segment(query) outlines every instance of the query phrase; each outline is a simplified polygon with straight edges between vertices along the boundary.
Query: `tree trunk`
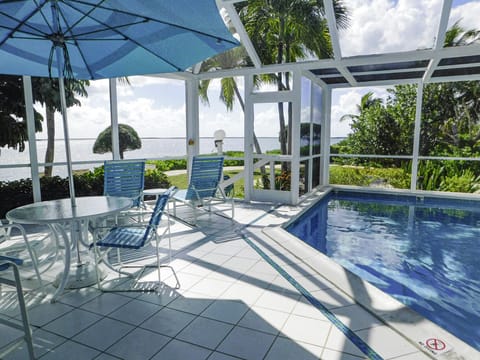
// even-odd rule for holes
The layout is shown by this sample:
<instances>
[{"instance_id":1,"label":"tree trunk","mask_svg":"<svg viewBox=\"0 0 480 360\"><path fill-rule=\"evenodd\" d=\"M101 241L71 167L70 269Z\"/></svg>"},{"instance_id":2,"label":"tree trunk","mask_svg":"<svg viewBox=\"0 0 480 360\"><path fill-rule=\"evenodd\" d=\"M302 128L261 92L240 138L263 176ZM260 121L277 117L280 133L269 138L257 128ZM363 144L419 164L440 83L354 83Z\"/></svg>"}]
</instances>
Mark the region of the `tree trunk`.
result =
<instances>
[{"instance_id":1,"label":"tree trunk","mask_svg":"<svg viewBox=\"0 0 480 360\"><path fill-rule=\"evenodd\" d=\"M54 115L55 111L53 107L47 105L46 108L47 137L47 147L45 155L45 163L51 163L54 161L55 141L55 120ZM44 176L51 177L52 175L53 165L46 165L44 171Z\"/></svg>"}]
</instances>

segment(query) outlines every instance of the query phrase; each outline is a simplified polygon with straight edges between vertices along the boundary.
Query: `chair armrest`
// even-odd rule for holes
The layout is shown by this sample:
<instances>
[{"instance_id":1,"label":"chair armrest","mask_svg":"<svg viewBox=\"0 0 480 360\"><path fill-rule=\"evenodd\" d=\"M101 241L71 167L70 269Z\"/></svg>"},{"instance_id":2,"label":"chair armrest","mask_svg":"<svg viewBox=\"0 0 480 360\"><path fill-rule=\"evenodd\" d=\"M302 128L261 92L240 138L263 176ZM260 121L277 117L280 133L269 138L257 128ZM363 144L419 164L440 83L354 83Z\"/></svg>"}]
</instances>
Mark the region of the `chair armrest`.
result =
<instances>
[{"instance_id":1,"label":"chair armrest","mask_svg":"<svg viewBox=\"0 0 480 360\"><path fill-rule=\"evenodd\" d=\"M10 264L21 265L23 264L23 260L21 259L16 258L8 256L0 255L0 270L3 270L7 268ZM5 267L3 266L8 265Z\"/></svg>"}]
</instances>

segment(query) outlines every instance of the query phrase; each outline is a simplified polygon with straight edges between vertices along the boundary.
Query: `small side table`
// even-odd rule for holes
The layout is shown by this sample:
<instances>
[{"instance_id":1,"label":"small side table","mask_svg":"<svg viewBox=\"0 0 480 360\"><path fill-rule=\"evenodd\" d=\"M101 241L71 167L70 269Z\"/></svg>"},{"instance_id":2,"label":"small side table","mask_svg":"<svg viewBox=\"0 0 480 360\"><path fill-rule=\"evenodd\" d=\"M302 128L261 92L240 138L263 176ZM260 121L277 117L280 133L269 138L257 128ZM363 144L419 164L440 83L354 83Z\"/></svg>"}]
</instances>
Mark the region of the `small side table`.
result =
<instances>
[{"instance_id":1,"label":"small side table","mask_svg":"<svg viewBox=\"0 0 480 360\"><path fill-rule=\"evenodd\" d=\"M152 188L150 189L144 189L143 192L143 203L145 206L147 205L145 201L145 196L154 196L155 198L155 200L154 207L156 202L157 201L159 196L163 194L164 192L168 190L169 189L163 188ZM168 208L168 203L167 205L167 210Z\"/></svg>"},{"instance_id":2,"label":"small side table","mask_svg":"<svg viewBox=\"0 0 480 360\"><path fill-rule=\"evenodd\" d=\"M150 189L144 189L143 192L143 196L155 196L155 200L159 199L158 198L158 196L162 195L164 192L168 190L169 189L163 188L154 188Z\"/></svg>"}]
</instances>

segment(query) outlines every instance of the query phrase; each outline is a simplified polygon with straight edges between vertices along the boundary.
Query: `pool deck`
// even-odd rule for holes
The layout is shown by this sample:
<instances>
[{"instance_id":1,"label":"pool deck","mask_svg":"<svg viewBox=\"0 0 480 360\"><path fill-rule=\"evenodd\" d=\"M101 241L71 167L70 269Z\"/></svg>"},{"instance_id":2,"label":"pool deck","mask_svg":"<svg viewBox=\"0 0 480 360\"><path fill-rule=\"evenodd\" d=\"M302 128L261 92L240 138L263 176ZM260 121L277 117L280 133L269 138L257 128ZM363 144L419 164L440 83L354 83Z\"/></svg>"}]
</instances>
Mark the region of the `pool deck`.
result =
<instances>
[{"instance_id":1,"label":"pool deck","mask_svg":"<svg viewBox=\"0 0 480 360\"><path fill-rule=\"evenodd\" d=\"M480 359L480 353L450 337L447 342L449 351L438 356L429 355L416 340L444 337L443 333L424 332L419 318L405 316L397 303L375 297L370 299L372 307L385 310L391 321L386 321L357 303L356 298L372 293L351 283L349 275L322 259L319 264L312 255L286 237L278 226L288 221L317 198L318 193L298 206L280 206L262 203L237 203L234 222L216 215L201 215L196 228L175 220L172 226L173 265L182 287L175 291L173 277L165 273L164 286L156 293L102 293L94 286L77 290L69 290L53 304L36 289L38 285L34 280L24 280L24 287L31 290L26 295L37 357L41 359L207 359L211 360L246 359L327 359L394 359L401 360L446 359ZM2 286L0 302L0 316L19 318L19 313L14 301L14 292ZM44 274L48 293L54 293L52 281L61 268L60 262ZM12 339L18 332L0 325L0 347ZM25 347L6 355L5 359L27 359ZM152 261L152 251L137 261ZM166 258L166 241L161 250Z\"/></svg>"}]
</instances>

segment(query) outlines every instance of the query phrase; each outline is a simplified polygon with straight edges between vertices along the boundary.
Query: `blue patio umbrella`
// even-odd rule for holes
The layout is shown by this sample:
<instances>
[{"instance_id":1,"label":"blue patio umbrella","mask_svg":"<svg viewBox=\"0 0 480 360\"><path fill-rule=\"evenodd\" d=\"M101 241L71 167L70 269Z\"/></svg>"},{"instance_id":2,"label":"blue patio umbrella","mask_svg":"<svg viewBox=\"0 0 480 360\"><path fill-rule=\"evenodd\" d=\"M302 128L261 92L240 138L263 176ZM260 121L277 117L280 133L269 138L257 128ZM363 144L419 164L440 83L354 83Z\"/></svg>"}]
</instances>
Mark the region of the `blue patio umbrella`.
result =
<instances>
[{"instance_id":1,"label":"blue patio umbrella","mask_svg":"<svg viewBox=\"0 0 480 360\"><path fill-rule=\"evenodd\" d=\"M231 35L222 20L214 0L22 0L0 0L0 73L46 77L58 77L61 97L71 198L75 206L70 150L68 142L68 126L63 78L88 79L98 79L182 71L201 61L238 45L238 41Z\"/></svg>"}]
</instances>

